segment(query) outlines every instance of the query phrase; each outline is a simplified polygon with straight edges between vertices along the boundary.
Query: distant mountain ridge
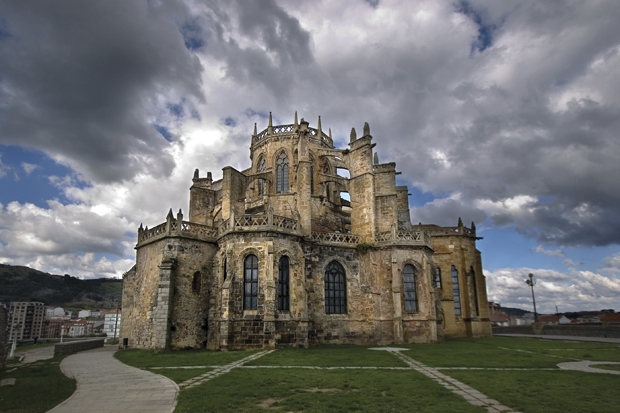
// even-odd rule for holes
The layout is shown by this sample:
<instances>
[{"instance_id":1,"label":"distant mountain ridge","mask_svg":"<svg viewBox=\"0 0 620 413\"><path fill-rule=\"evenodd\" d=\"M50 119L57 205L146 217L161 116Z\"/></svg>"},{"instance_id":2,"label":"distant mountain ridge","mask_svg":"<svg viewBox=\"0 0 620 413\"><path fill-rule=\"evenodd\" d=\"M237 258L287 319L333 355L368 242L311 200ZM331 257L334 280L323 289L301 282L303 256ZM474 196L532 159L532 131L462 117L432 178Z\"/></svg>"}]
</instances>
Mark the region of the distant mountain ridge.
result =
<instances>
[{"instance_id":1,"label":"distant mountain ridge","mask_svg":"<svg viewBox=\"0 0 620 413\"><path fill-rule=\"evenodd\" d=\"M67 274L63 275L54 275L23 266L16 266L0 264L0 302L21 301L41 301L47 305L98 308L107 308L116 306L114 300L120 300L122 293L122 280L102 278L98 279L82 280Z\"/></svg>"}]
</instances>

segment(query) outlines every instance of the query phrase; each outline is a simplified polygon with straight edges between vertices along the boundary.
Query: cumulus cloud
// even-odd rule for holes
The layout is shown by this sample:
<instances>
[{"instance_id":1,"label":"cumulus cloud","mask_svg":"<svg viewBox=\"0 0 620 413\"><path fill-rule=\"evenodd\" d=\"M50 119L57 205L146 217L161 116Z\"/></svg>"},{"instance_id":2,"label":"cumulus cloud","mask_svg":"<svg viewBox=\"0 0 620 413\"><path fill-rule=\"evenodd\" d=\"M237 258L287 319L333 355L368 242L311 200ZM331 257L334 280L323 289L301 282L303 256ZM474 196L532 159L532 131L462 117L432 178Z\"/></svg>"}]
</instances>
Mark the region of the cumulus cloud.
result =
<instances>
[{"instance_id":1,"label":"cumulus cloud","mask_svg":"<svg viewBox=\"0 0 620 413\"><path fill-rule=\"evenodd\" d=\"M22 162L21 165L22 168L26 174L27 175L29 175L36 169L40 167L38 165L25 162Z\"/></svg>"},{"instance_id":2,"label":"cumulus cloud","mask_svg":"<svg viewBox=\"0 0 620 413\"><path fill-rule=\"evenodd\" d=\"M537 309L540 313L554 313L556 304L561 311L599 310L603 308L615 308L620 298L620 278L616 275L606 276L588 271L579 271L571 268L568 273L544 269L520 268L505 268L493 272L485 271L488 290L488 297L490 301L499 302L506 307L515 307L525 309L532 308L531 288L525 283L528 273L534 274L535 287L534 287Z\"/></svg>"},{"instance_id":3,"label":"cumulus cloud","mask_svg":"<svg viewBox=\"0 0 620 413\"><path fill-rule=\"evenodd\" d=\"M534 252L538 253L542 253L546 255L557 257L562 257L566 256L565 252L561 250L557 249L558 250L546 250L543 246L539 245L534 249ZM568 261L572 262L573 261L567 260L564 261Z\"/></svg>"}]
</instances>

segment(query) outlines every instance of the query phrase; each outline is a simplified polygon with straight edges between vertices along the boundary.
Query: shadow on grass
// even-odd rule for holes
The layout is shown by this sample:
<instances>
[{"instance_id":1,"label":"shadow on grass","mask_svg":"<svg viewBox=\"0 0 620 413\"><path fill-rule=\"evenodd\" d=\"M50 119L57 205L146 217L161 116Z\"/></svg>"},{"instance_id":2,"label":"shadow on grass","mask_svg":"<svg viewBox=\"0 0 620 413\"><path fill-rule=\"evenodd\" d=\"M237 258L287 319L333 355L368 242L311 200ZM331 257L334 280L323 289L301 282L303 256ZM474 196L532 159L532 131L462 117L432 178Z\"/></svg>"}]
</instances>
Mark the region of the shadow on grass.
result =
<instances>
[{"instance_id":1,"label":"shadow on grass","mask_svg":"<svg viewBox=\"0 0 620 413\"><path fill-rule=\"evenodd\" d=\"M17 366L13 364L6 369L0 371L0 379L15 378L15 385L0 386L0 410L4 413L16 412L23 413L35 413L48 411L72 395L76 388L75 380L68 378L60 371L59 364L65 356Z\"/></svg>"}]
</instances>

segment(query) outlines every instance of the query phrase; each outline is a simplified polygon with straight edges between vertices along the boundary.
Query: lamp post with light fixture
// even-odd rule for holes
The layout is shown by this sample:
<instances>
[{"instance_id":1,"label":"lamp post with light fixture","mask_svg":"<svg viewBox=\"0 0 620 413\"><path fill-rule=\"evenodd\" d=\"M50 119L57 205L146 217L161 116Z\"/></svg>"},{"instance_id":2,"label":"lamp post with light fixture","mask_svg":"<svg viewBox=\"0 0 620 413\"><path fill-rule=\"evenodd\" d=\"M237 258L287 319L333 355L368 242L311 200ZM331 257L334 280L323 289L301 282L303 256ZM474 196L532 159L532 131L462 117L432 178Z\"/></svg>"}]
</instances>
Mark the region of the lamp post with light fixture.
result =
<instances>
[{"instance_id":1,"label":"lamp post with light fixture","mask_svg":"<svg viewBox=\"0 0 620 413\"><path fill-rule=\"evenodd\" d=\"M526 284L527 284L531 287L533 303L534 311L534 322L537 322L537 315L535 299L534 292L534 287L535 283L533 280L534 275L532 273L528 274L529 279L526 279Z\"/></svg>"}]
</instances>

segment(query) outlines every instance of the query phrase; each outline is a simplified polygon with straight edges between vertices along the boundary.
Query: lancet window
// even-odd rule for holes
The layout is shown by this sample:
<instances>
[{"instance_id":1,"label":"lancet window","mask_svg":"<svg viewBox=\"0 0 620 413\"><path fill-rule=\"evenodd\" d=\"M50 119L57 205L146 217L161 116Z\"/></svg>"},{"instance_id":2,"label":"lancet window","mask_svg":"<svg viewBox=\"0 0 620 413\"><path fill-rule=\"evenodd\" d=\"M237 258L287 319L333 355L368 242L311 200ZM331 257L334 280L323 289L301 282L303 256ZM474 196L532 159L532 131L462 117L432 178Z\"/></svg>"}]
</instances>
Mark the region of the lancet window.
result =
<instances>
[{"instance_id":1,"label":"lancet window","mask_svg":"<svg viewBox=\"0 0 620 413\"><path fill-rule=\"evenodd\" d=\"M283 150L278 157L276 161L276 192L279 193L283 192L287 192L289 187L289 162L285 152Z\"/></svg>"},{"instance_id":2,"label":"lancet window","mask_svg":"<svg viewBox=\"0 0 620 413\"><path fill-rule=\"evenodd\" d=\"M347 309L346 278L344 269L341 264L336 261L333 261L326 267L324 280L325 288L325 308L326 314L347 314Z\"/></svg>"},{"instance_id":3,"label":"lancet window","mask_svg":"<svg viewBox=\"0 0 620 413\"><path fill-rule=\"evenodd\" d=\"M289 258L286 256L282 256L279 261L279 268L277 304L277 309L283 311L288 311L289 309L290 296L289 283Z\"/></svg>"},{"instance_id":4,"label":"lancet window","mask_svg":"<svg viewBox=\"0 0 620 413\"><path fill-rule=\"evenodd\" d=\"M404 291L405 299L405 312L418 312L418 304L416 286L416 275L414 266L410 264L406 264L403 270Z\"/></svg>"},{"instance_id":5,"label":"lancet window","mask_svg":"<svg viewBox=\"0 0 620 413\"><path fill-rule=\"evenodd\" d=\"M455 314L457 316L461 316L461 305L460 292L458 274L456 267L452 264L451 271L453 290L453 294Z\"/></svg>"},{"instance_id":6,"label":"lancet window","mask_svg":"<svg viewBox=\"0 0 620 413\"><path fill-rule=\"evenodd\" d=\"M257 168L257 172L264 172L266 168L266 164L265 157L261 156L258 162ZM264 195L265 186L265 182L263 179L259 179L258 182L258 195L259 197Z\"/></svg>"},{"instance_id":7,"label":"lancet window","mask_svg":"<svg viewBox=\"0 0 620 413\"><path fill-rule=\"evenodd\" d=\"M258 258L252 254L246 257L244 263L244 297L243 310L257 310L258 290Z\"/></svg>"}]
</instances>

